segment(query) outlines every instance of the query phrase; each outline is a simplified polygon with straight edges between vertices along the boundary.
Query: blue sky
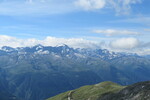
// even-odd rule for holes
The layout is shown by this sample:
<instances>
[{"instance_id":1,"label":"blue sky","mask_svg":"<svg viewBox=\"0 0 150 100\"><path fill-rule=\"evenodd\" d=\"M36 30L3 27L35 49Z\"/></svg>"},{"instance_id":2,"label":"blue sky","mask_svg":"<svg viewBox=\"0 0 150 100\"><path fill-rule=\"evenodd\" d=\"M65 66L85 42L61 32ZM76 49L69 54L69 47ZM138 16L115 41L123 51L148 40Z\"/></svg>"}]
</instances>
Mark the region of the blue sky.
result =
<instances>
[{"instance_id":1,"label":"blue sky","mask_svg":"<svg viewBox=\"0 0 150 100\"><path fill-rule=\"evenodd\" d=\"M149 52L150 48L149 44L150 33L149 35L150 29L150 1L148 0L0 0L0 34L3 39L5 35L11 38L9 39L16 38L12 40L15 41L15 39L22 40L29 40L33 39L39 41L43 41L47 39L47 37L52 37L59 40L60 39L82 39L86 41L90 41L93 43L97 42L99 44L103 43L108 46L104 47L112 50L125 51L128 49L135 51L139 50L140 52L141 50ZM9 44L8 39L9 38L0 40L2 43L0 45ZM26 42L22 44L27 44ZM35 44L37 43L32 43Z\"/></svg>"}]
</instances>

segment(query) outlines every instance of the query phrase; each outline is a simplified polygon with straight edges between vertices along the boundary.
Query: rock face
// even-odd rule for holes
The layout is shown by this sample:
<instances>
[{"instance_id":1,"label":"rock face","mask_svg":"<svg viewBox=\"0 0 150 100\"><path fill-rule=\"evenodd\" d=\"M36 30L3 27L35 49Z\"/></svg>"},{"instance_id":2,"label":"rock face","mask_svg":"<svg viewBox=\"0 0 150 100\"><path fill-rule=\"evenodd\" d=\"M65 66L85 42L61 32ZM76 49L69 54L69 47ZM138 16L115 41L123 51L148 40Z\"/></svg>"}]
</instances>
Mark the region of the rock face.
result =
<instances>
[{"instance_id":1,"label":"rock face","mask_svg":"<svg viewBox=\"0 0 150 100\"><path fill-rule=\"evenodd\" d=\"M99 100L150 100L150 81L146 81L148 82L143 82L134 84L127 87L116 93L112 93L104 94L103 97L98 99Z\"/></svg>"},{"instance_id":2,"label":"rock face","mask_svg":"<svg viewBox=\"0 0 150 100\"><path fill-rule=\"evenodd\" d=\"M117 84L110 82L104 82L94 85L86 86L79 88L75 90L69 91L53 97L46 100L150 100L150 81L146 81L148 82L142 82L138 83L128 86L121 86Z\"/></svg>"}]
</instances>

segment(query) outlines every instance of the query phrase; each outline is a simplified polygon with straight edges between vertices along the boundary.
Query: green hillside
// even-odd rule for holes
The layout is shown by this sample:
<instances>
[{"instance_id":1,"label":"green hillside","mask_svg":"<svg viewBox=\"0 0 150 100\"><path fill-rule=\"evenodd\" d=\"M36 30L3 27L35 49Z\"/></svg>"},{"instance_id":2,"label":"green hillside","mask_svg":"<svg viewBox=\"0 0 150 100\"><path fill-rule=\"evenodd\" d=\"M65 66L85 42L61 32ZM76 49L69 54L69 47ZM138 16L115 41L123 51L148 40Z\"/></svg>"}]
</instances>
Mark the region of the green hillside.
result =
<instances>
[{"instance_id":1,"label":"green hillside","mask_svg":"<svg viewBox=\"0 0 150 100\"><path fill-rule=\"evenodd\" d=\"M124 88L124 86L119 85L115 83L111 82L107 81L109 82L103 82L98 84L92 85L90 85L84 86L75 90L69 91L58 95L50 98L46 100L96 100L102 96L103 94L110 93L114 93Z\"/></svg>"}]
</instances>

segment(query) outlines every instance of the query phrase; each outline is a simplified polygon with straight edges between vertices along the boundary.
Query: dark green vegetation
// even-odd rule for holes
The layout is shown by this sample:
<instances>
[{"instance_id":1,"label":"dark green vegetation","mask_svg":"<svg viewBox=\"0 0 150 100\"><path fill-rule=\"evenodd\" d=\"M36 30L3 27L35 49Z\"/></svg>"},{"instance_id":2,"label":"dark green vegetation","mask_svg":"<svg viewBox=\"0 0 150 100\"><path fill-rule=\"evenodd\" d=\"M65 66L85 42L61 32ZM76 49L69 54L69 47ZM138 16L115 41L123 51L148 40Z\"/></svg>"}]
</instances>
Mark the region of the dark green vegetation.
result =
<instances>
[{"instance_id":1,"label":"dark green vegetation","mask_svg":"<svg viewBox=\"0 0 150 100\"><path fill-rule=\"evenodd\" d=\"M39 45L38 46L21 48L14 49L9 47L3 47L0 51L0 83L3 85L0 85L0 89L4 88L12 94L18 97L22 100L44 100L44 99L58 94L66 91L75 89L85 85L89 85L98 83L104 81L110 81L118 83L122 85L126 85L142 81L150 80L150 59L147 57L143 57L136 55L130 54L116 53L105 50L97 49L99 50L83 49L74 49L67 46L51 47L46 47Z\"/></svg>"},{"instance_id":2,"label":"dark green vegetation","mask_svg":"<svg viewBox=\"0 0 150 100\"><path fill-rule=\"evenodd\" d=\"M58 95L50 98L46 100L150 100L150 81L146 81L148 82L142 82L138 83L128 86L121 86L117 84L110 82L103 82L99 84L94 85L90 85L79 88L75 90L69 91Z\"/></svg>"}]
</instances>

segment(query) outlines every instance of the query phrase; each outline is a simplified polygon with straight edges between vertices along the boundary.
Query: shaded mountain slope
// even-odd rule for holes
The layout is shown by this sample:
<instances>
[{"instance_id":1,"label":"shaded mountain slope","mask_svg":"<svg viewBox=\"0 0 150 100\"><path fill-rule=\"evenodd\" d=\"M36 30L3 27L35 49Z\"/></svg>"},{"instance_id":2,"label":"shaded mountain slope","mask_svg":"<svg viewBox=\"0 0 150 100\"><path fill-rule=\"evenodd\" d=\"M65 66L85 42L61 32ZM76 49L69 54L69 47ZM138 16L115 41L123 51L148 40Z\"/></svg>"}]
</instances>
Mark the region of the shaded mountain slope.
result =
<instances>
[{"instance_id":1,"label":"shaded mountain slope","mask_svg":"<svg viewBox=\"0 0 150 100\"><path fill-rule=\"evenodd\" d=\"M85 85L89 85L94 84L105 81L110 81L115 82L122 85L128 85L137 82L143 81L150 80L150 58L140 56L133 54L117 53L109 51L105 49L104 50L100 49L92 50L94 49L74 49L67 46L68 45L54 47L38 45L31 47L13 48L4 46L0 50L0 88L5 89L10 93L24 100L43 100L48 97L53 96L66 91L75 89Z\"/></svg>"},{"instance_id":2,"label":"shaded mountain slope","mask_svg":"<svg viewBox=\"0 0 150 100\"><path fill-rule=\"evenodd\" d=\"M0 92L0 100L21 100L19 99L15 96L7 92L1 91Z\"/></svg>"}]
</instances>

